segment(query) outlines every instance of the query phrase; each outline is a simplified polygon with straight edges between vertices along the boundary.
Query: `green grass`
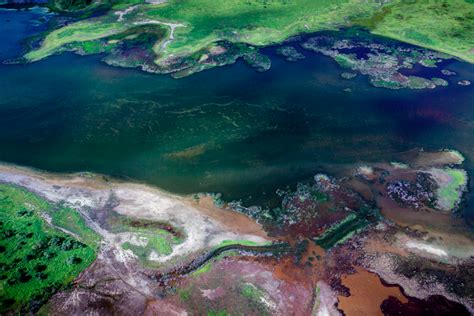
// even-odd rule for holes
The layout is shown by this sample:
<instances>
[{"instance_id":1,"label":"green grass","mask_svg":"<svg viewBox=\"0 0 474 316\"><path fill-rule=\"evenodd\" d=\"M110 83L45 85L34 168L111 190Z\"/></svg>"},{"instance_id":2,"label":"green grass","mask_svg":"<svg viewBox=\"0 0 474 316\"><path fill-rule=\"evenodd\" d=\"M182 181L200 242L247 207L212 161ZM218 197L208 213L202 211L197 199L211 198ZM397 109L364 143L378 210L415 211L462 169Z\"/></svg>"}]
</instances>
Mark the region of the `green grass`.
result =
<instances>
[{"instance_id":1,"label":"green grass","mask_svg":"<svg viewBox=\"0 0 474 316\"><path fill-rule=\"evenodd\" d=\"M172 254L172 246L182 243L184 234L167 223L149 220L135 218L131 218L115 213L109 219L110 231L114 233L131 233L138 239L143 239L142 244L130 241L126 241L122 244L122 248L126 250L131 250L139 259L143 265L152 267L157 266L155 262L148 259L153 252L160 256ZM172 230L171 232L166 230L167 227Z\"/></svg>"},{"instance_id":2,"label":"green grass","mask_svg":"<svg viewBox=\"0 0 474 316\"><path fill-rule=\"evenodd\" d=\"M52 210L48 212L52 219L52 224L56 226L64 228L68 231L73 233L78 236L80 241L87 245L91 247L96 248L100 241L100 237L86 224L85 220L81 217L79 213L75 211L70 208L63 207L61 208Z\"/></svg>"},{"instance_id":3,"label":"green grass","mask_svg":"<svg viewBox=\"0 0 474 316\"><path fill-rule=\"evenodd\" d=\"M188 301L191 296L191 290L188 288L184 289L178 289L177 292L179 296L182 301Z\"/></svg>"},{"instance_id":4,"label":"green grass","mask_svg":"<svg viewBox=\"0 0 474 316\"><path fill-rule=\"evenodd\" d=\"M336 25L346 24L346 17L351 16L358 17L368 15L379 6L373 3L361 5L358 0L272 0L169 0L166 4L157 6L153 5L141 5L131 16L127 16L124 21L118 22L113 10L104 16L92 18L74 23L48 34L40 48L25 55L26 59L30 61L39 60L57 52L65 45L70 43L94 40L121 33L134 26L133 22L148 20L154 20L165 22L181 23L187 26L177 28L175 32L175 39L166 47L166 51L161 51L161 45L155 45L155 50L158 55L165 59L171 55L190 55L202 49L219 40L247 43L260 46L280 42L293 35L303 32L307 32L325 29L333 29ZM116 3L114 9L121 3Z\"/></svg>"},{"instance_id":5,"label":"green grass","mask_svg":"<svg viewBox=\"0 0 474 316\"><path fill-rule=\"evenodd\" d=\"M228 313L224 310L214 311L216 310L212 310L207 312L207 316L227 316L231 314Z\"/></svg>"},{"instance_id":6,"label":"green grass","mask_svg":"<svg viewBox=\"0 0 474 316\"><path fill-rule=\"evenodd\" d=\"M253 246L262 246L269 245L272 243L270 242L264 242L260 243L247 240L225 240L220 243L219 244L216 248L220 248L225 246L234 245Z\"/></svg>"},{"instance_id":7,"label":"green grass","mask_svg":"<svg viewBox=\"0 0 474 316\"><path fill-rule=\"evenodd\" d=\"M125 242L122 246L124 250L131 250L142 262L147 263L150 255L155 252L159 255L167 255L171 254L172 250L172 243L167 236L154 236L150 234L139 234L140 237L148 238L147 239L146 245L142 246L143 245L136 245L129 242Z\"/></svg>"},{"instance_id":8,"label":"green grass","mask_svg":"<svg viewBox=\"0 0 474 316\"><path fill-rule=\"evenodd\" d=\"M212 269L212 261L209 261L203 265L198 269L192 272L191 275L197 277L195 276L199 276L208 272Z\"/></svg>"},{"instance_id":9,"label":"green grass","mask_svg":"<svg viewBox=\"0 0 474 316\"><path fill-rule=\"evenodd\" d=\"M87 227L81 217L73 209L54 206L37 196L22 189L6 185L0 185L0 303L0 314L6 311L22 313L38 309L48 297L58 290L68 285L82 271L94 261L96 257L97 244L99 237ZM54 224L79 235L80 241L61 231L50 226L42 217L42 212L50 215Z\"/></svg>"},{"instance_id":10,"label":"green grass","mask_svg":"<svg viewBox=\"0 0 474 316\"><path fill-rule=\"evenodd\" d=\"M257 300L257 301L265 294L258 288L254 284L248 283L246 283L242 285L241 290L241 294L245 297L251 299Z\"/></svg>"},{"instance_id":11,"label":"green grass","mask_svg":"<svg viewBox=\"0 0 474 316\"><path fill-rule=\"evenodd\" d=\"M439 188L437 194L438 204L444 208L442 209L450 210L454 209L460 201L462 190L467 184L467 174L464 170L447 168L443 171L451 178L448 184Z\"/></svg>"},{"instance_id":12,"label":"green grass","mask_svg":"<svg viewBox=\"0 0 474 316\"><path fill-rule=\"evenodd\" d=\"M60 51L65 45L76 42L87 42L122 33L131 27L124 24L113 21L107 21L108 19L103 18L101 19L91 19L78 22L53 31L46 36L40 48L29 52L24 56L27 60L32 61L39 60L56 53Z\"/></svg>"},{"instance_id":13,"label":"green grass","mask_svg":"<svg viewBox=\"0 0 474 316\"><path fill-rule=\"evenodd\" d=\"M390 11L378 21L370 28L373 33L385 36L424 47L430 48L442 52L461 58L472 63L474 62L474 3L463 0L447 0L429 1L425 0L417 1L405 1L399 0L390 5Z\"/></svg>"},{"instance_id":14,"label":"green grass","mask_svg":"<svg viewBox=\"0 0 474 316\"><path fill-rule=\"evenodd\" d=\"M147 20L171 23L178 23L186 26L175 28L174 39L163 47L161 38L153 47L157 57L156 62L163 66L171 56L189 56L206 49L217 42L223 40L260 46L281 42L289 37L305 32L311 32L353 25L366 27L374 33L453 55L474 63L474 5L471 1L459 0L440 0L436 1L420 0L395 0L383 5L373 1L351 0L168 0L165 4L157 5L146 4L137 0L116 1L108 13L102 16L85 19L53 31L46 36L41 46L25 55L26 60L31 61L39 60L64 49L65 45L102 39L125 32L131 28L135 27L134 23ZM117 22L116 10L123 9L135 4L139 6L126 16L123 21ZM169 26L155 26L168 29L169 34Z\"/></svg>"},{"instance_id":15,"label":"green grass","mask_svg":"<svg viewBox=\"0 0 474 316\"><path fill-rule=\"evenodd\" d=\"M259 311L259 315L265 315L269 314L268 306L262 303L266 301L266 294L263 289L249 282L241 284L240 289L240 294L247 299L249 303L255 306Z\"/></svg>"},{"instance_id":16,"label":"green grass","mask_svg":"<svg viewBox=\"0 0 474 316\"><path fill-rule=\"evenodd\" d=\"M176 40L169 45L165 52L156 51L165 58L171 54L176 55L188 55L208 46L212 43L221 40L246 43L259 46L280 42L289 37L298 33L333 28L336 23L343 23L345 16L368 13L367 9L376 7L372 5L365 5L355 6L356 1L338 0L323 0L319 1L309 0L288 0L270 1L248 0L194 0L192 1L172 1L167 5L146 12L149 17L155 19L183 23L187 26L176 29Z\"/></svg>"},{"instance_id":17,"label":"green grass","mask_svg":"<svg viewBox=\"0 0 474 316\"><path fill-rule=\"evenodd\" d=\"M190 275L195 277L211 271L214 263L224 258L225 257L238 256L240 252L232 250L234 251L228 251L224 252L213 258L207 262L197 269L190 273Z\"/></svg>"}]
</instances>

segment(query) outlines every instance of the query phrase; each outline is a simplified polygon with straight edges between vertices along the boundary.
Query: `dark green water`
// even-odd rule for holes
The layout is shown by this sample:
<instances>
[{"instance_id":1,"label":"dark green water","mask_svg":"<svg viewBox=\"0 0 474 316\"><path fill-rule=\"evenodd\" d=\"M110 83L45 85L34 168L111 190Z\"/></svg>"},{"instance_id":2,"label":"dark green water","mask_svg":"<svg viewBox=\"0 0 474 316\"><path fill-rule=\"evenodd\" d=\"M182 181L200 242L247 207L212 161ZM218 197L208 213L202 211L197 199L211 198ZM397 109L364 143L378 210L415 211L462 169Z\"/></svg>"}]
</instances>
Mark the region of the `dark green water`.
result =
<instances>
[{"instance_id":1,"label":"dark green water","mask_svg":"<svg viewBox=\"0 0 474 316\"><path fill-rule=\"evenodd\" d=\"M254 197L260 202L268 200L274 190L308 178L316 173L341 164L392 159L399 152L417 147L428 149L452 148L460 150L467 158L466 166L473 175L474 140L474 86L462 87L455 84L458 79L474 80L474 66L456 61L449 62L445 67L459 73L450 79L450 86L429 91L391 90L373 88L362 75L351 81L340 79L341 70L331 59L304 51L308 58L294 64L272 55L272 69L265 73L258 73L242 63L206 71L181 80L129 70L109 67L101 63L99 56L80 57L70 54L54 57L30 65L0 65L0 160L58 172L91 171L143 181L178 193L206 191L223 192L227 199ZM15 40L0 42L0 52L5 51ZM0 11L0 28L6 23ZM465 206L468 211L474 204L470 202ZM439 69L433 71L439 76Z\"/></svg>"}]
</instances>

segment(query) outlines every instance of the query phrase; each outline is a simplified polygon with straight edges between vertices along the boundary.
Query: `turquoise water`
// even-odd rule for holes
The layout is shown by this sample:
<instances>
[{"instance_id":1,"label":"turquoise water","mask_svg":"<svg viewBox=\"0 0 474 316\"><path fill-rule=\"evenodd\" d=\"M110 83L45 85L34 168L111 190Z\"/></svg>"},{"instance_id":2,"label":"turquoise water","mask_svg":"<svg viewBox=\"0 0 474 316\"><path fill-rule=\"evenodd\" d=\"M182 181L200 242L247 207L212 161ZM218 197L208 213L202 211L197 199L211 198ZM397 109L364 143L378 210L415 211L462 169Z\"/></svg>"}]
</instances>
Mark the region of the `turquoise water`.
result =
<instances>
[{"instance_id":1,"label":"turquoise water","mask_svg":"<svg viewBox=\"0 0 474 316\"><path fill-rule=\"evenodd\" d=\"M102 64L99 56L82 57L70 54L56 56L30 65L0 65L0 160L58 172L91 171L142 181L179 193L207 191L223 192L226 199L253 198L252 202L269 202L276 189L310 178L313 174L345 164L393 159L399 152L417 147L428 149L454 148L467 156L467 168L473 174L474 141L474 86L462 87L455 84L458 79L474 80L474 66L452 60L444 67L458 72L458 76L447 78L451 86L428 91L392 90L373 88L362 75L351 81L340 79L341 69L329 58L308 52L302 52L309 58L291 64L274 55L271 47L267 52L272 56L272 70L260 74L242 63L210 70L179 80L168 77L143 73L136 70L113 68ZM27 30L0 42L0 53L6 52L32 30ZM0 28L5 27L5 12L0 12ZM466 211L474 204L468 202Z\"/></svg>"}]
</instances>

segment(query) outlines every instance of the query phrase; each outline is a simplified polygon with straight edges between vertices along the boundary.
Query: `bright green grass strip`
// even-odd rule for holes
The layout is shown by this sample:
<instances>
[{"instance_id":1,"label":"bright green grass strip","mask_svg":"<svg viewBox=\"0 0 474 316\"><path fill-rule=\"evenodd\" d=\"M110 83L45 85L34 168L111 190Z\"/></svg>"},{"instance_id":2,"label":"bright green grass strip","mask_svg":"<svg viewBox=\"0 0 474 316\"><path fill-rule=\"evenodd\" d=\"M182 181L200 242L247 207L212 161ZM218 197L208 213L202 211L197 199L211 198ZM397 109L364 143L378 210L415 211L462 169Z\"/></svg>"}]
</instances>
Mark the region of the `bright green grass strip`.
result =
<instances>
[{"instance_id":1,"label":"bright green grass strip","mask_svg":"<svg viewBox=\"0 0 474 316\"><path fill-rule=\"evenodd\" d=\"M198 276L204 273L210 272L212 268L212 264L225 257L238 256L240 252L233 250L231 251L226 251L213 258L197 269L190 273L191 276Z\"/></svg>"},{"instance_id":2,"label":"bright green grass strip","mask_svg":"<svg viewBox=\"0 0 474 316\"><path fill-rule=\"evenodd\" d=\"M234 245L253 246L264 246L269 245L272 243L270 241L266 242L260 242L262 243L246 240L225 240L220 243L219 244L216 248L220 248L225 246Z\"/></svg>"},{"instance_id":3,"label":"bright green grass strip","mask_svg":"<svg viewBox=\"0 0 474 316\"><path fill-rule=\"evenodd\" d=\"M66 44L77 42L83 42L95 40L109 36L121 33L134 26L113 21L107 21L107 18L102 18L100 19L92 19L78 22L51 32L45 38L39 49L31 51L24 56L28 61L34 61L42 59L55 53Z\"/></svg>"},{"instance_id":4,"label":"bright green grass strip","mask_svg":"<svg viewBox=\"0 0 474 316\"><path fill-rule=\"evenodd\" d=\"M71 209L63 208L59 210L36 195L16 187L0 184L0 267L0 314L8 310L26 313L29 309L28 304L33 300L42 303L57 290L62 288L72 281L75 277L96 259L96 242L98 238L92 231L88 230ZM79 236L84 236L84 243L79 242L70 236L52 227L41 217L42 213L54 214L54 212L58 212L56 224L63 226L65 216L80 221L75 224L64 225L64 229L74 229Z\"/></svg>"},{"instance_id":5,"label":"bright green grass strip","mask_svg":"<svg viewBox=\"0 0 474 316\"><path fill-rule=\"evenodd\" d=\"M207 312L207 316L227 316L231 314L228 313L224 310L214 311L216 310L211 310Z\"/></svg>"},{"instance_id":6,"label":"bright green grass strip","mask_svg":"<svg viewBox=\"0 0 474 316\"><path fill-rule=\"evenodd\" d=\"M210 261L208 262L200 267L200 268L196 270L191 273L191 276L199 276L210 271L212 267L212 262Z\"/></svg>"}]
</instances>

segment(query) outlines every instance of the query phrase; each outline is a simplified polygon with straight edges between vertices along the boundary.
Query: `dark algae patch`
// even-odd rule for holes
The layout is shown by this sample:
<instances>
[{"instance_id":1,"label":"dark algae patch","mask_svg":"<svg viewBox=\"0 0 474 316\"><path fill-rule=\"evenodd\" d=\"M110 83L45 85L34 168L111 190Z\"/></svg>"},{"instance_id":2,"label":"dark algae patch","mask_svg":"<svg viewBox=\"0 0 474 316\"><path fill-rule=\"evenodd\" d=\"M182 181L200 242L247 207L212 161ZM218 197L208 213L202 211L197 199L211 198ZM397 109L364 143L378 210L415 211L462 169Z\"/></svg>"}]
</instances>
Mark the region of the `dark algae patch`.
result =
<instances>
[{"instance_id":1,"label":"dark algae patch","mask_svg":"<svg viewBox=\"0 0 474 316\"><path fill-rule=\"evenodd\" d=\"M36 312L46 301L53 294L59 290L65 289L78 274L92 263L96 256L98 237L87 227L82 219L74 210L67 208L57 208L35 195L18 188L7 185L0 185L0 305L0 314ZM65 231L69 229L75 231L69 235L48 224L44 217L52 218L52 222L60 225ZM73 233L77 238L71 237Z\"/></svg>"},{"instance_id":2,"label":"dark algae patch","mask_svg":"<svg viewBox=\"0 0 474 316\"><path fill-rule=\"evenodd\" d=\"M448 316L452 315L461 316L469 316L471 314L466 307L459 303L451 301L440 295L435 295L423 300L410 297L408 303L402 303L397 299L393 297L390 297L381 304L381 309L384 315L390 316L401 315L419 316L426 315L431 315Z\"/></svg>"},{"instance_id":3,"label":"dark algae patch","mask_svg":"<svg viewBox=\"0 0 474 316\"><path fill-rule=\"evenodd\" d=\"M302 182L297 185L296 190L278 190L277 194L281 197L282 202L280 207L269 209L258 207L244 207L238 202L229 203L231 207L256 219L273 235L292 239L309 238L324 249L328 249L349 238L358 231L363 229L372 222L376 222L380 218L377 209L366 201L357 193L340 185L337 180L326 175L317 174L312 182L306 183Z\"/></svg>"},{"instance_id":4,"label":"dark algae patch","mask_svg":"<svg viewBox=\"0 0 474 316\"><path fill-rule=\"evenodd\" d=\"M406 75L405 72L416 67L432 68L437 69L438 65L450 57L444 54L413 46L408 45L384 38L372 35L361 29L351 29L334 32L327 32L310 38L301 44L303 48L312 51L331 57L341 67L349 71L356 71L368 77L370 83L376 87L395 89L407 88L412 89L432 89L438 86L447 86L448 82L441 78L424 76ZM341 76L345 79L353 79L357 73L345 72Z\"/></svg>"}]
</instances>

